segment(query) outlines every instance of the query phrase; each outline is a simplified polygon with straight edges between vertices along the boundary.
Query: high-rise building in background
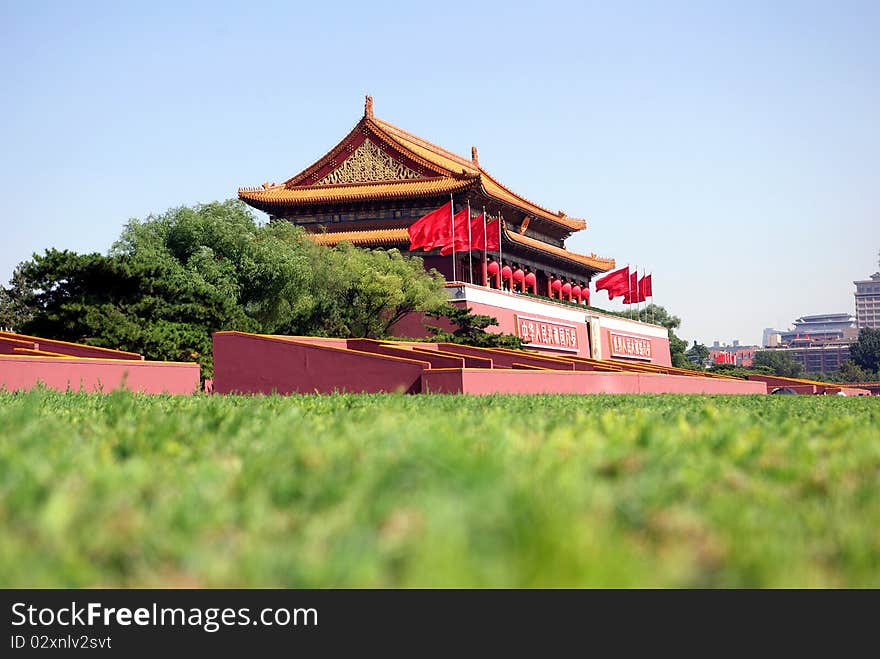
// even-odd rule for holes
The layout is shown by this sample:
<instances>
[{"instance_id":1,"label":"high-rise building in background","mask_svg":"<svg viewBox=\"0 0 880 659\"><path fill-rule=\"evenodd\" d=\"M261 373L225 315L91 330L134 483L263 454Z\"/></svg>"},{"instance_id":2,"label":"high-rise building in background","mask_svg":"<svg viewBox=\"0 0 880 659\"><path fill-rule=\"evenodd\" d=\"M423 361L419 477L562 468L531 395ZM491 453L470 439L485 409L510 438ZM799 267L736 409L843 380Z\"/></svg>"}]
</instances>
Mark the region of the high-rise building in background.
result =
<instances>
[{"instance_id":1,"label":"high-rise building in background","mask_svg":"<svg viewBox=\"0 0 880 659\"><path fill-rule=\"evenodd\" d=\"M855 296L856 320L858 328L880 328L880 272L875 272L868 280L858 280L853 282L856 287Z\"/></svg>"}]
</instances>

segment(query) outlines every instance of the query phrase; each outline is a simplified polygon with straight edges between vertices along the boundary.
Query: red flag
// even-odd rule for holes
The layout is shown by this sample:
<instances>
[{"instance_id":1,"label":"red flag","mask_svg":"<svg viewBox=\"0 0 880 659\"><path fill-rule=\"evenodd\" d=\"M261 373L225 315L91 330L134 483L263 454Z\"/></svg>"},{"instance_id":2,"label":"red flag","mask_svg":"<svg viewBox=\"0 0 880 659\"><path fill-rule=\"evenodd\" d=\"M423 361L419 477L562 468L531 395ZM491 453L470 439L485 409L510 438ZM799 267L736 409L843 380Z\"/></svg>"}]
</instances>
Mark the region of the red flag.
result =
<instances>
[{"instance_id":1,"label":"red flag","mask_svg":"<svg viewBox=\"0 0 880 659\"><path fill-rule=\"evenodd\" d=\"M652 288L652 275L650 274L642 278L639 285L640 289L641 301L645 301L649 297L653 297Z\"/></svg>"},{"instance_id":2,"label":"red flag","mask_svg":"<svg viewBox=\"0 0 880 659\"><path fill-rule=\"evenodd\" d=\"M596 290L607 290L609 299L613 299L618 296L626 295L629 289L629 268L626 266L600 278L595 283Z\"/></svg>"},{"instance_id":3,"label":"red flag","mask_svg":"<svg viewBox=\"0 0 880 659\"><path fill-rule=\"evenodd\" d=\"M443 242L435 241L433 248L441 247L440 254L445 256L454 252L465 252L469 251L468 240L468 222L467 218L468 210L466 207L454 215L455 230L455 239L453 244L451 232L447 214L447 233L443 238Z\"/></svg>"},{"instance_id":4,"label":"red flag","mask_svg":"<svg viewBox=\"0 0 880 659\"><path fill-rule=\"evenodd\" d=\"M500 234L499 230L500 224L497 219L488 219L485 228L486 235L484 237L484 215L481 214L471 220L471 230L473 238L471 247L475 250L488 251L497 251L499 248L500 238Z\"/></svg>"},{"instance_id":5,"label":"red flag","mask_svg":"<svg viewBox=\"0 0 880 659\"><path fill-rule=\"evenodd\" d=\"M646 301L641 292L642 284L638 278L637 271L635 271L631 274L627 291L623 296L623 304L631 304Z\"/></svg>"},{"instance_id":6,"label":"red flag","mask_svg":"<svg viewBox=\"0 0 880 659\"><path fill-rule=\"evenodd\" d=\"M452 211L452 201L425 215L407 228L411 243L409 252L420 248L427 251L444 244L449 240L450 230L450 218ZM442 242L435 244L439 238Z\"/></svg>"}]
</instances>

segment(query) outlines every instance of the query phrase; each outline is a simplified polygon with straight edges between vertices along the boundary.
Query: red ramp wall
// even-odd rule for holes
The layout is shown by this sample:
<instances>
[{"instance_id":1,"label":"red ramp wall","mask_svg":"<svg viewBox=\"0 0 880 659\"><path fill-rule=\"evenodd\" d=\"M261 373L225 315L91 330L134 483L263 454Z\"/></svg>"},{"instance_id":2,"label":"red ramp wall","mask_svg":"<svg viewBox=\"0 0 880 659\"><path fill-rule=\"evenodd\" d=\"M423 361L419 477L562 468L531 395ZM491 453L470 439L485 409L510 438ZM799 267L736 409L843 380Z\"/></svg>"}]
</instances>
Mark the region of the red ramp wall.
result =
<instances>
[{"instance_id":1,"label":"red ramp wall","mask_svg":"<svg viewBox=\"0 0 880 659\"><path fill-rule=\"evenodd\" d=\"M132 360L0 355L0 387L10 391L30 389L40 384L56 390L67 391L109 392L120 388L145 393L191 394L199 391L200 371L198 364L188 363L138 361Z\"/></svg>"},{"instance_id":2,"label":"red ramp wall","mask_svg":"<svg viewBox=\"0 0 880 659\"><path fill-rule=\"evenodd\" d=\"M215 373L213 386L216 393L257 393L268 394L353 392L358 393L396 392L417 393L421 391L421 374L431 366L427 361L370 353L324 345L311 344L301 340L236 332L217 332L213 337Z\"/></svg>"}]
</instances>

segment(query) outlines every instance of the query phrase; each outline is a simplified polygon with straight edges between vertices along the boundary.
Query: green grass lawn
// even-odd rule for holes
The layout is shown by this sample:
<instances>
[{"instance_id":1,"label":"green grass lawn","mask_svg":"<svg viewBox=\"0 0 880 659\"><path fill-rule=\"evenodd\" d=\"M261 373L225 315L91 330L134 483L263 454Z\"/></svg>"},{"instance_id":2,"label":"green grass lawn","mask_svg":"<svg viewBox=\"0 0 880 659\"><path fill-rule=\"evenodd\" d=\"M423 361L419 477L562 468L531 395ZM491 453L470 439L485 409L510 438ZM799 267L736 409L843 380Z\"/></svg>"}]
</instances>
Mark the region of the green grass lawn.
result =
<instances>
[{"instance_id":1,"label":"green grass lawn","mask_svg":"<svg viewBox=\"0 0 880 659\"><path fill-rule=\"evenodd\" d=\"M439 396L155 397L118 393L98 395L39 392L0 395L0 586L283 586L287 587L412 586L880 586L880 399L794 396L730 397L686 396Z\"/></svg>"}]
</instances>

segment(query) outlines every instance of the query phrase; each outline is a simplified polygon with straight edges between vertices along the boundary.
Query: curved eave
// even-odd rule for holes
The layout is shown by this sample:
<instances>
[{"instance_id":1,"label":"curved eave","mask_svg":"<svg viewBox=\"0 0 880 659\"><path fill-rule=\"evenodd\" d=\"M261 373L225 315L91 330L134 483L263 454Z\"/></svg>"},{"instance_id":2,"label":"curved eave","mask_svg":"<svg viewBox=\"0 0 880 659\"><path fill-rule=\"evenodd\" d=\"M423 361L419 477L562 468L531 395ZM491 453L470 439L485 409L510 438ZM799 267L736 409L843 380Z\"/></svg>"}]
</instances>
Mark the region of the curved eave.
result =
<instances>
[{"instance_id":1,"label":"curved eave","mask_svg":"<svg viewBox=\"0 0 880 659\"><path fill-rule=\"evenodd\" d=\"M258 208L276 210L281 208L306 206L310 205L368 201L382 199L413 199L438 196L464 190L473 184L473 179L432 178L368 183L354 183L324 186L298 187L291 188L281 185L265 188L243 188L238 191L238 198Z\"/></svg>"},{"instance_id":2,"label":"curved eave","mask_svg":"<svg viewBox=\"0 0 880 659\"><path fill-rule=\"evenodd\" d=\"M458 155L382 120L374 118L369 124L378 128L384 136L392 140L402 149L451 173L463 173L481 176L484 193L488 196L516 207L526 214L535 216L573 231L586 229L586 222L581 219L568 217L545 208L512 191L489 174L485 169Z\"/></svg>"},{"instance_id":3,"label":"curved eave","mask_svg":"<svg viewBox=\"0 0 880 659\"><path fill-rule=\"evenodd\" d=\"M572 218L552 212L516 194L481 169L481 183L484 194L488 196L516 207L528 215L535 216L541 219L565 228L569 233L586 229L587 224L585 220L577 218Z\"/></svg>"},{"instance_id":4,"label":"curved eave","mask_svg":"<svg viewBox=\"0 0 880 659\"><path fill-rule=\"evenodd\" d=\"M505 226L503 234L506 242L554 257L558 258L581 267L586 267L595 272L607 272L615 267L615 260L594 255L584 255L551 245L539 240L508 231Z\"/></svg>"}]
</instances>

